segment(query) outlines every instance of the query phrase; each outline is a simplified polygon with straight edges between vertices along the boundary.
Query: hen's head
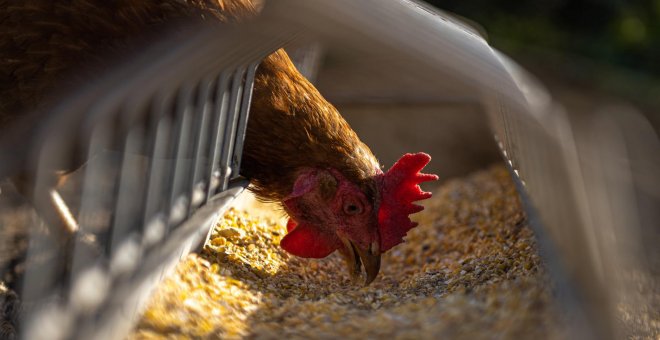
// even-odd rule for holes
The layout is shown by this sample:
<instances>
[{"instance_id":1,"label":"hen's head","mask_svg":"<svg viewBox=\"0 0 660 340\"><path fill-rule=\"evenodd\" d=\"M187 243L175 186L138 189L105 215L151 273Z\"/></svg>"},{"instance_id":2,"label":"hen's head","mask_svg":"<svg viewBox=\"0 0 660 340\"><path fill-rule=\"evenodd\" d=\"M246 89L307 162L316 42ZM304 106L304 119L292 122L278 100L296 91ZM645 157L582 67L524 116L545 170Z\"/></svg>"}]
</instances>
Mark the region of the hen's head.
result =
<instances>
[{"instance_id":1,"label":"hen's head","mask_svg":"<svg viewBox=\"0 0 660 340\"><path fill-rule=\"evenodd\" d=\"M281 240L281 246L290 253L300 257L317 258L325 257L338 249L346 259L351 274L355 279L361 274L361 265L365 267L367 284L373 281L377 275L380 267L380 254L402 242L406 232L418 224L411 221L408 215L421 211L423 207L412 202L431 197L431 193L421 191L419 183L438 179L437 175L423 174L419 172L430 160L430 156L424 153L405 154L386 174L381 172L369 179L376 193L365 193L361 186L348 180L341 172L335 169L308 168L301 171L296 180L291 194L282 201L286 210L291 218L287 226L288 234Z\"/></svg>"}]
</instances>

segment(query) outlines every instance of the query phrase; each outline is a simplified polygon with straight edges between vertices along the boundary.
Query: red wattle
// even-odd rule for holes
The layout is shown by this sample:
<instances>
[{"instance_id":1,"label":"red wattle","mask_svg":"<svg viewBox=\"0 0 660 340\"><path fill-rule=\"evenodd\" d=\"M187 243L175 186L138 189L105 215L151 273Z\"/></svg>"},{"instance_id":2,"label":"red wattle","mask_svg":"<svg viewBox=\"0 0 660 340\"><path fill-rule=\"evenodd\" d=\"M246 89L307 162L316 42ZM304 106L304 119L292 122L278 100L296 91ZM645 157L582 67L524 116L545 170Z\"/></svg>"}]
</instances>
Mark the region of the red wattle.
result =
<instances>
[{"instance_id":1,"label":"red wattle","mask_svg":"<svg viewBox=\"0 0 660 340\"><path fill-rule=\"evenodd\" d=\"M286 228L287 228L287 232L291 232L297 225L297 222L290 218L287 223Z\"/></svg>"},{"instance_id":2,"label":"red wattle","mask_svg":"<svg viewBox=\"0 0 660 340\"><path fill-rule=\"evenodd\" d=\"M281 240L280 244L283 249L292 254L300 257L311 258L324 258L340 247L341 243L337 236L332 234L319 232L320 229L312 225L301 223L294 228Z\"/></svg>"}]
</instances>

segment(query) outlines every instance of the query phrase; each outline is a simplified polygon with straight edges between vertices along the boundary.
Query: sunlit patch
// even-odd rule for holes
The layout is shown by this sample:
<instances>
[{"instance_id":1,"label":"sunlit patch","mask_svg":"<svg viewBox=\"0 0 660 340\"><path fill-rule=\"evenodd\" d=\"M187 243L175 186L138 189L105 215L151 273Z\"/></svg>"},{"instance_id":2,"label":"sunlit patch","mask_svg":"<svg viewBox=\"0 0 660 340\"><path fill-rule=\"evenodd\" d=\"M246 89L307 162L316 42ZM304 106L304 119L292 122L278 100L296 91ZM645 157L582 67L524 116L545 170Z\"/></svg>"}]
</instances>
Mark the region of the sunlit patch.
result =
<instances>
[{"instance_id":1,"label":"sunlit patch","mask_svg":"<svg viewBox=\"0 0 660 340\"><path fill-rule=\"evenodd\" d=\"M424 202L428 208L414 217L419 226L409 232L404 243L383 254L383 265L379 277L368 287L352 283L344 267L343 259L336 253L324 259L305 259L289 255L278 244L287 231L280 210L271 206L245 212L231 209L215 228L202 254L189 256L159 288L131 338L158 338L179 336L185 338L271 338L275 337L318 338L484 338L517 334L548 337L560 331L532 232L527 226L512 183L504 167L497 167L465 178L448 182L434 192L434 197Z\"/></svg>"}]
</instances>

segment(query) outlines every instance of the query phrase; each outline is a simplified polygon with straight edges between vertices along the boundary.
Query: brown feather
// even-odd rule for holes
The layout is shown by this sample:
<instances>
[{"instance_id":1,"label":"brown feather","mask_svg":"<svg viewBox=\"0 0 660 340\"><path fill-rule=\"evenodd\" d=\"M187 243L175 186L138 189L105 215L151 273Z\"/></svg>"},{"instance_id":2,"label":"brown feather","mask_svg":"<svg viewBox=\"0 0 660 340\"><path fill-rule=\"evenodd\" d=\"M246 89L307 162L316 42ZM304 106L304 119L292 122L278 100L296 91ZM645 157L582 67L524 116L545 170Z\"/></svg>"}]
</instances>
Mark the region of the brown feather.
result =
<instances>
[{"instance_id":1,"label":"brown feather","mask_svg":"<svg viewBox=\"0 0 660 340\"><path fill-rule=\"evenodd\" d=\"M224 22L237 20L257 14L260 2L247 0L124 0L115 1L94 0L0 0L0 129L47 100L56 88L69 87L90 78L92 70L102 69L111 63L112 57L131 53L142 38L155 34L163 27L184 19L207 20L211 18ZM280 50L263 60L258 69L245 146L242 173L252 180L252 189L262 200L279 201L290 193L298 172L307 167L335 168L361 187L371 198L376 196L375 184L371 178L378 170L378 163L367 146L363 144L341 116L295 68L284 51Z\"/></svg>"},{"instance_id":2,"label":"brown feather","mask_svg":"<svg viewBox=\"0 0 660 340\"><path fill-rule=\"evenodd\" d=\"M265 59L259 67L256 78L244 153L242 170L245 175L252 179L252 190L262 199L273 201L280 201L290 193L299 171L307 167L334 168L342 172L348 179L362 187L365 191L373 196L375 192L371 178L378 170L378 163L368 147L361 142L356 134L334 107L323 98L316 88L297 71L284 51L280 50Z\"/></svg>"}]
</instances>

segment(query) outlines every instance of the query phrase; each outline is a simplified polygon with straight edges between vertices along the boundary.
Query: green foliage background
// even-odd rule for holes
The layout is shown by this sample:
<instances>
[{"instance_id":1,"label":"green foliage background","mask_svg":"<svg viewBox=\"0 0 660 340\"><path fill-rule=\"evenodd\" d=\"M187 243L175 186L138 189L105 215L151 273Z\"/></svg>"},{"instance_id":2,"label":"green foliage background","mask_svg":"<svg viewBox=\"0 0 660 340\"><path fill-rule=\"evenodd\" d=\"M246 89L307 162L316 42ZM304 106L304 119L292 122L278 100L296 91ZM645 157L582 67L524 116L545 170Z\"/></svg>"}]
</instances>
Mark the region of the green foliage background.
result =
<instances>
[{"instance_id":1,"label":"green foliage background","mask_svg":"<svg viewBox=\"0 0 660 340\"><path fill-rule=\"evenodd\" d=\"M546 74L559 74L570 82L596 88L639 103L656 111L660 106L660 0L440 0L426 0L432 5L477 23L484 29L491 45L501 50L534 71L545 68Z\"/></svg>"},{"instance_id":2,"label":"green foliage background","mask_svg":"<svg viewBox=\"0 0 660 340\"><path fill-rule=\"evenodd\" d=\"M531 48L544 48L563 51L607 63L619 65L628 69L660 75L660 0L635 1L611 0L429 0L430 4L473 20L484 26L487 31L492 44L509 53L515 53Z\"/></svg>"}]
</instances>

